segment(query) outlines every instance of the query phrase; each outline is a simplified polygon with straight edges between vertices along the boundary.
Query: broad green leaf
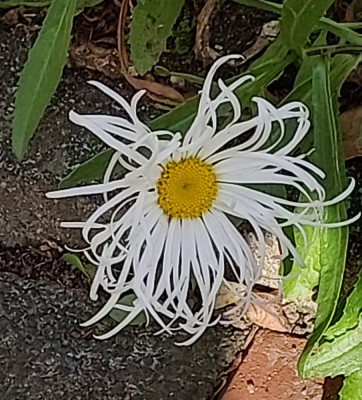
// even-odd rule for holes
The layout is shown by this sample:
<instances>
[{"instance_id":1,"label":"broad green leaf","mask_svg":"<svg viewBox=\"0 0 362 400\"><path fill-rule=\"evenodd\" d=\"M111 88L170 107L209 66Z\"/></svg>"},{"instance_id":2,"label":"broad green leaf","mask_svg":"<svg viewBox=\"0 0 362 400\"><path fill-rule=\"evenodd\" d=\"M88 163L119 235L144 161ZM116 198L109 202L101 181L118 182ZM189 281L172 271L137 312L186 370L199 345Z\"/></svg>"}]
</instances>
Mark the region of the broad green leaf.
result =
<instances>
[{"instance_id":1,"label":"broad green leaf","mask_svg":"<svg viewBox=\"0 0 362 400\"><path fill-rule=\"evenodd\" d=\"M359 316L362 311L362 274L360 274L359 278L354 287L352 291L348 297L345 305L343 309L343 313L341 317L335 324L328 328L324 336L327 340L331 340L341 335L354 328L358 325Z\"/></svg>"},{"instance_id":2,"label":"broad green leaf","mask_svg":"<svg viewBox=\"0 0 362 400\"><path fill-rule=\"evenodd\" d=\"M290 273L284 278L283 285L283 297L289 301L312 300L315 290L319 283L320 271L321 266L319 260L321 242L319 234L319 230L311 227L304 227L307 237L309 243L305 244L300 233L297 229L293 229L295 245L301 257L304 261L306 266L305 269L301 269L299 265L293 263Z\"/></svg>"},{"instance_id":3,"label":"broad green leaf","mask_svg":"<svg viewBox=\"0 0 362 400\"><path fill-rule=\"evenodd\" d=\"M119 323L121 322L127 317L129 313L126 311L114 308L109 314L110 317L115 321ZM120 299L121 300L117 303L126 306L132 306L134 302L137 298L135 294L133 293L128 295L127 295ZM142 312L136 316L130 323L130 325L134 325L139 326L143 325L147 322L147 318L143 312Z\"/></svg>"},{"instance_id":4,"label":"broad green leaf","mask_svg":"<svg viewBox=\"0 0 362 400\"><path fill-rule=\"evenodd\" d=\"M281 36L288 47L300 53L319 20L325 13L334 0L285 0L282 10L281 27L280 25L281 32Z\"/></svg>"},{"instance_id":5,"label":"broad green leaf","mask_svg":"<svg viewBox=\"0 0 362 400\"><path fill-rule=\"evenodd\" d=\"M355 329L348 331L343 335L330 342L325 342L310 355L306 361L305 370L306 372L303 378L321 377L343 375L347 376L357 371L361 371L362 367L362 318L360 318L359 324Z\"/></svg>"},{"instance_id":6,"label":"broad green leaf","mask_svg":"<svg viewBox=\"0 0 362 400\"><path fill-rule=\"evenodd\" d=\"M183 6L185 0L140 0L137 4L133 12L130 33L131 56L135 67L139 74L143 75L149 71L157 62L161 54L166 49L166 39L170 36L172 27L176 21Z\"/></svg>"},{"instance_id":7,"label":"broad green leaf","mask_svg":"<svg viewBox=\"0 0 362 400\"><path fill-rule=\"evenodd\" d=\"M108 149L102 151L94 156L83 163L74 168L60 183L60 188L66 188L75 186L81 183L89 183L93 181L97 181L101 180L104 176L105 171L114 151L113 149Z\"/></svg>"},{"instance_id":8,"label":"broad green leaf","mask_svg":"<svg viewBox=\"0 0 362 400\"><path fill-rule=\"evenodd\" d=\"M83 264L83 263L79 257L75 254L69 253L67 253L62 256L62 259L73 267L77 269L89 278L93 278L95 274L95 268L93 265L89 264Z\"/></svg>"},{"instance_id":9,"label":"broad green leaf","mask_svg":"<svg viewBox=\"0 0 362 400\"><path fill-rule=\"evenodd\" d=\"M362 399L362 369L358 371L357 371L350 375L344 378L343 384L342 388L339 393L339 400L355 400Z\"/></svg>"},{"instance_id":10,"label":"broad green leaf","mask_svg":"<svg viewBox=\"0 0 362 400\"><path fill-rule=\"evenodd\" d=\"M18 159L22 159L26 151L29 140L33 135L42 116L60 80L62 72L66 59L72 23L76 5L76 0L66 0L62 1L54 1L51 5L35 44L29 53L28 59L20 75L19 86L16 95L14 117L12 126L13 130L12 138L13 150Z\"/></svg>"},{"instance_id":11,"label":"broad green leaf","mask_svg":"<svg viewBox=\"0 0 362 400\"><path fill-rule=\"evenodd\" d=\"M248 106L253 96L262 94L266 87L282 73L285 67L295 60L294 55L288 53L281 40L277 40L271 44L263 55L253 63L245 74L253 74L256 78L253 82L247 83L237 90L236 92L244 107ZM197 112L199 97L194 97L171 111L147 123L153 131L165 129L175 132L185 133L191 124ZM88 183L102 178L110 158L114 150L110 149L103 152L75 168L61 183L61 187L71 187L81 183Z\"/></svg>"},{"instance_id":12,"label":"broad green leaf","mask_svg":"<svg viewBox=\"0 0 362 400\"><path fill-rule=\"evenodd\" d=\"M313 162L327 173L323 183L326 190L326 196L329 200L342 191L346 183L344 165L341 161L335 109L334 95L331 91L329 75L330 71L329 60L321 56L315 56L312 74L312 89L313 93L312 110L314 133L314 146L316 150L313 155ZM313 350L330 323L333 317L342 282L345 264L348 236L348 228L316 228L319 245L319 251L316 260L317 265L312 268L320 271L320 275L317 300L318 309L315 324L315 329L309 340L299 361L298 369L302 379L310 375L308 360ZM323 220L327 222L343 221L346 217L346 211L344 202L328 207L324 210Z\"/></svg>"}]
</instances>

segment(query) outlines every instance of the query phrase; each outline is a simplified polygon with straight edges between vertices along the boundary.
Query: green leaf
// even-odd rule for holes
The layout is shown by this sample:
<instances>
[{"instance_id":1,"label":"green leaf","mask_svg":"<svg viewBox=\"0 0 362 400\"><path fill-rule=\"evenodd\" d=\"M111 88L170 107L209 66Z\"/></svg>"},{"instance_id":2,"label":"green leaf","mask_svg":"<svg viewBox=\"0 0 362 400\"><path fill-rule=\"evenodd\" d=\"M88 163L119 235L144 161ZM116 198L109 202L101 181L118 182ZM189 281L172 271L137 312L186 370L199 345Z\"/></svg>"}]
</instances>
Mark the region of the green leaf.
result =
<instances>
[{"instance_id":1,"label":"green leaf","mask_svg":"<svg viewBox=\"0 0 362 400\"><path fill-rule=\"evenodd\" d=\"M143 0L138 2L133 12L130 34L131 54L134 65L138 73L143 75L149 71L157 62L161 54L166 49L166 39L170 36L172 28L183 6L184 0Z\"/></svg>"},{"instance_id":2,"label":"green leaf","mask_svg":"<svg viewBox=\"0 0 362 400\"><path fill-rule=\"evenodd\" d=\"M76 255L71 253L67 253L63 255L61 259L68 263L69 264L73 267L77 269L89 278L93 278L95 274L95 268L93 265L89 264L83 264L83 263L80 258Z\"/></svg>"},{"instance_id":3,"label":"green leaf","mask_svg":"<svg viewBox=\"0 0 362 400\"><path fill-rule=\"evenodd\" d=\"M148 126L149 125L152 130L158 130L167 129L174 132L178 132L185 133L190 126L196 115L199 100L199 96L195 96L166 113L149 122Z\"/></svg>"},{"instance_id":4,"label":"green leaf","mask_svg":"<svg viewBox=\"0 0 362 400\"><path fill-rule=\"evenodd\" d=\"M361 371L362 367L362 319L361 317L359 323L356 328L337 338L331 342L325 342L311 355L307 358L305 368L306 372L303 378L321 377L343 375L347 376L357 371Z\"/></svg>"},{"instance_id":5,"label":"green leaf","mask_svg":"<svg viewBox=\"0 0 362 400\"><path fill-rule=\"evenodd\" d=\"M310 106L312 101L312 70L314 63L314 59L312 55L304 59L299 70L295 81L293 90L284 98L282 104L284 104L293 100L298 100L303 102ZM358 65L362 59L362 54L358 55L346 54L337 54L331 58L330 79L331 90L335 95L339 96L341 87L344 82L349 75Z\"/></svg>"},{"instance_id":6,"label":"green leaf","mask_svg":"<svg viewBox=\"0 0 362 400\"><path fill-rule=\"evenodd\" d=\"M244 5L276 13L277 14L281 14L283 6L280 4L271 1L263 0L232 0L235 2Z\"/></svg>"},{"instance_id":7,"label":"green leaf","mask_svg":"<svg viewBox=\"0 0 362 400\"><path fill-rule=\"evenodd\" d=\"M12 140L13 146L13 150L18 159L22 159L26 151L29 140L33 135L42 116L60 80L63 68L65 63L75 9L76 4L76 0L66 0L62 1L54 1L51 5L35 44L29 53L28 59L21 73L15 103L14 117L12 126L13 130Z\"/></svg>"},{"instance_id":8,"label":"green leaf","mask_svg":"<svg viewBox=\"0 0 362 400\"><path fill-rule=\"evenodd\" d=\"M114 152L113 148L102 151L83 163L74 168L60 183L60 188L67 188L75 186L81 183L90 183L93 181L97 181L101 180L104 176L105 171Z\"/></svg>"},{"instance_id":9,"label":"green leaf","mask_svg":"<svg viewBox=\"0 0 362 400\"><path fill-rule=\"evenodd\" d=\"M50 4L50 0L45 1L33 0L1 0L0 3L0 9L5 8L3 9L21 6L36 7L41 7L46 6Z\"/></svg>"},{"instance_id":10,"label":"green leaf","mask_svg":"<svg viewBox=\"0 0 362 400\"><path fill-rule=\"evenodd\" d=\"M312 98L312 71L315 61L312 55L308 57L304 58L296 78L293 90L284 98L281 104L285 104L293 100L301 101L307 105L309 109L313 109ZM337 54L332 57L330 67L330 87L334 97L338 99L342 85L351 72L358 66L362 59L362 52L360 55L344 54ZM313 129L311 129L304 139L300 146L301 152L306 153L313 147ZM287 121L286 126L290 123ZM288 140L291 139L287 137Z\"/></svg>"},{"instance_id":11,"label":"green leaf","mask_svg":"<svg viewBox=\"0 0 362 400\"><path fill-rule=\"evenodd\" d=\"M344 379L342 388L339 393L339 400L355 400L362 399L362 370L355 372Z\"/></svg>"},{"instance_id":12,"label":"green leaf","mask_svg":"<svg viewBox=\"0 0 362 400\"><path fill-rule=\"evenodd\" d=\"M332 340L339 336L343 335L348 331L354 329L358 324L359 316L362 311L362 274L360 274L359 278L354 287L352 291L348 297L341 317L335 324L328 328L324 336L328 340Z\"/></svg>"},{"instance_id":13,"label":"green leaf","mask_svg":"<svg viewBox=\"0 0 362 400\"><path fill-rule=\"evenodd\" d=\"M0 0L0 9L4 9L9 8L22 6L33 7L42 7L47 6L51 4L51 0L38 1L40 0ZM86 7L92 7L104 1L105 0L77 0L77 7L76 5L77 10L82 9Z\"/></svg>"},{"instance_id":14,"label":"green leaf","mask_svg":"<svg viewBox=\"0 0 362 400\"><path fill-rule=\"evenodd\" d=\"M118 323L122 322L128 315L129 313L126 311L114 308L109 314L109 315L112 319ZM119 302L117 304L123 305L126 306L132 306L134 302L137 298L135 294L133 293L132 293L121 298ZM134 325L139 326L143 325L147 322L147 318L143 312L142 312L136 316L130 323L130 325Z\"/></svg>"},{"instance_id":15,"label":"green leaf","mask_svg":"<svg viewBox=\"0 0 362 400\"><path fill-rule=\"evenodd\" d=\"M299 301L304 300L311 301L313 297L315 290L319 283L320 271L321 266L319 260L321 242L319 233L319 230L311 227L304 227L308 241L308 245L307 249L300 233L297 229L293 229L294 234L295 246L304 262L307 267L303 269L294 262L288 275L284 278L283 285L283 297L289 301Z\"/></svg>"},{"instance_id":16,"label":"green leaf","mask_svg":"<svg viewBox=\"0 0 362 400\"><path fill-rule=\"evenodd\" d=\"M334 0L287 0L283 3L281 23L281 36L288 47L296 51L300 54L310 35L320 19L325 13Z\"/></svg>"},{"instance_id":17,"label":"green leaf","mask_svg":"<svg viewBox=\"0 0 362 400\"><path fill-rule=\"evenodd\" d=\"M358 34L348 27L348 25L336 22L332 20L322 19L318 24L320 28L325 29L330 32L339 37L354 45L358 46L362 46L362 34Z\"/></svg>"},{"instance_id":18,"label":"green leaf","mask_svg":"<svg viewBox=\"0 0 362 400\"><path fill-rule=\"evenodd\" d=\"M84 8L93 7L103 2L105 0L77 0L77 9L82 8Z\"/></svg>"},{"instance_id":19,"label":"green leaf","mask_svg":"<svg viewBox=\"0 0 362 400\"><path fill-rule=\"evenodd\" d=\"M356 24L350 23L338 23L328 18L323 17L319 19L316 25L318 29L324 29L349 42L354 45L360 46L362 43L362 35L355 32L350 28L357 28ZM264 10L273 12L277 14L282 14L283 5L274 2L263 0L232 0L240 4L258 8Z\"/></svg>"},{"instance_id":20,"label":"green leaf","mask_svg":"<svg viewBox=\"0 0 362 400\"><path fill-rule=\"evenodd\" d=\"M341 161L337 128L335 102L332 100L336 97L331 91L329 75L330 71L329 60L321 56L315 56L312 74L312 89L313 93L312 108L314 131L314 146L316 150L313 155L313 162L327 173L324 183L328 200L332 198L343 190L346 182L344 165ZM309 339L299 362L298 370L302 378L311 375L309 360L311 354L333 318L342 282L345 264L348 236L348 228L316 228L319 242L318 256L312 269L320 271L320 276L317 300L318 308L315 324L315 330ZM344 202L325 208L323 220L327 222L343 221L346 217L346 211Z\"/></svg>"}]
</instances>

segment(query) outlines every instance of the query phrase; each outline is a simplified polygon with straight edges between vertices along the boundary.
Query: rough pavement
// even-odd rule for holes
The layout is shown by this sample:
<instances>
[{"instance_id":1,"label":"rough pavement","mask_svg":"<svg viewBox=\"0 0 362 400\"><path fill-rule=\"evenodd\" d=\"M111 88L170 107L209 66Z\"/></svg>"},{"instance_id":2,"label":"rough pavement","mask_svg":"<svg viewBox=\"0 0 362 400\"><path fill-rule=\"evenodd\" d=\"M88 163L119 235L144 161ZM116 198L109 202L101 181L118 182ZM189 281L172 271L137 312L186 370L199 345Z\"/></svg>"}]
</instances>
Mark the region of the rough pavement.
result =
<instances>
[{"instance_id":1,"label":"rough pavement","mask_svg":"<svg viewBox=\"0 0 362 400\"><path fill-rule=\"evenodd\" d=\"M89 330L79 328L78 323L91 316L94 311L95 306L87 300L87 292L81 289L65 289L58 286L19 278L14 274L1 273L0 278L0 391L2 400L51 400L55 399L90 400L164 400L168 399L187 400L206 400L211 396L223 372L233 360L236 349L241 345L240 334L235 334L231 329L211 329L192 347L176 347L172 341L178 337L154 336L151 328L138 329L130 327L109 341L100 341L93 338Z\"/></svg>"},{"instance_id":2,"label":"rough pavement","mask_svg":"<svg viewBox=\"0 0 362 400\"><path fill-rule=\"evenodd\" d=\"M126 399L142 400L183 399L202 400L210 398L235 355L242 347L244 333L223 328L210 328L200 341L191 348L176 347L171 338L154 336L152 328L128 328L112 340L100 342L92 338L92 333L79 328L78 323L93 314L96 308L88 299L88 290L62 287L50 281L46 272L47 281L25 279L8 273L0 272L0 391L2 400L69 399L95 400ZM0 247L10 249L17 244L37 246L45 240L54 240L70 245L79 244L79 236L59 228L59 220L83 219L95 205L89 199L53 201L45 199L44 192L55 188L62 174L72 166L99 150L101 144L85 130L80 129L68 121L68 111L74 108L79 112L120 112L119 107L85 83L90 78L108 81L98 75L66 68L59 88L30 146L28 155L21 164L16 161L11 152L11 138L10 120L13 109L13 95L21 65L25 60L31 37L20 28L12 28L0 23ZM119 87L125 96L129 97L130 91L123 82L111 82L114 87ZM24 265L27 270L33 265Z\"/></svg>"}]
</instances>

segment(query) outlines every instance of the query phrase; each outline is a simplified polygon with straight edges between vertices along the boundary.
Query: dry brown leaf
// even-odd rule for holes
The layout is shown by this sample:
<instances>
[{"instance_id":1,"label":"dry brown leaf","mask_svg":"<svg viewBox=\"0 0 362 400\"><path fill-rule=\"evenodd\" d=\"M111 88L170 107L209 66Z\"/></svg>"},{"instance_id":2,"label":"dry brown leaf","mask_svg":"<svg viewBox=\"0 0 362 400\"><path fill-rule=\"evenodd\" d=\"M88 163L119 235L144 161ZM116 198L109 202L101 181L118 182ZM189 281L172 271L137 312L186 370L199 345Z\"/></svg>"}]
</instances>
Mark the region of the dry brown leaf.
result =
<instances>
[{"instance_id":1,"label":"dry brown leaf","mask_svg":"<svg viewBox=\"0 0 362 400\"><path fill-rule=\"evenodd\" d=\"M1 18L1 20L4 24L12 26L16 26L20 24L21 24L21 20L23 11L24 10L23 7L21 7L17 8L11 9L4 14Z\"/></svg>"},{"instance_id":2,"label":"dry brown leaf","mask_svg":"<svg viewBox=\"0 0 362 400\"><path fill-rule=\"evenodd\" d=\"M220 55L209 46L210 34L210 22L212 14L222 5L223 1L221 0L207 0L199 15L197 19L197 24L195 40L195 48L194 50L196 59L202 60L206 64L216 59Z\"/></svg>"},{"instance_id":3,"label":"dry brown leaf","mask_svg":"<svg viewBox=\"0 0 362 400\"><path fill-rule=\"evenodd\" d=\"M230 305L238 303L243 296L244 296L245 292L244 288L239 284L235 282L228 282L229 287L223 283L220 288L216 298L215 309L219 309L224 308Z\"/></svg>"},{"instance_id":4,"label":"dry brown leaf","mask_svg":"<svg viewBox=\"0 0 362 400\"><path fill-rule=\"evenodd\" d=\"M280 251L279 243L277 238L273 235L267 232L266 231L265 236L266 245L264 264L262 275L257 283L263 286L268 287L272 289L279 289L281 286L280 274L279 273L281 264ZM255 234L255 233L244 230L244 236L252 252L258 261L260 259L259 242Z\"/></svg>"},{"instance_id":5,"label":"dry brown leaf","mask_svg":"<svg viewBox=\"0 0 362 400\"><path fill-rule=\"evenodd\" d=\"M265 47L269 45L271 41L275 39L278 35L279 31L279 21L270 21L263 25L262 30L255 43L243 53L244 58L243 63L247 62L248 60L252 58L265 48Z\"/></svg>"},{"instance_id":6,"label":"dry brown leaf","mask_svg":"<svg viewBox=\"0 0 362 400\"><path fill-rule=\"evenodd\" d=\"M150 97L157 101L168 104L175 104L182 102L184 99L182 95L178 91L173 88L169 86L163 85L157 82L151 81L149 80L136 78L127 73L126 75L123 73L127 81L137 90L146 89L151 95Z\"/></svg>"},{"instance_id":7,"label":"dry brown leaf","mask_svg":"<svg viewBox=\"0 0 362 400\"><path fill-rule=\"evenodd\" d=\"M360 65L354 70L353 70L347 78L347 81L350 82L354 83L358 85L362 86L362 65Z\"/></svg>"},{"instance_id":8,"label":"dry brown leaf","mask_svg":"<svg viewBox=\"0 0 362 400\"><path fill-rule=\"evenodd\" d=\"M290 332L291 328L287 320L283 314L281 306L277 304L260 305L256 304L251 304L248 309L246 313L247 318L253 323L260 327L269 329L274 331L281 332Z\"/></svg>"},{"instance_id":9,"label":"dry brown leaf","mask_svg":"<svg viewBox=\"0 0 362 400\"><path fill-rule=\"evenodd\" d=\"M119 63L117 49L105 48L99 45L89 42L80 44L74 43L71 47L69 52L71 63L78 67L84 67L92 70L96 70L113 79L118 78L122 75Z\"/></svg>"},{"instance_id":10,"label":"dry brown leaf","mask_svg":"<svg viewBox=\"0 0 362 400\"><path fill-rule=\"evenodd\" d=\"M347 160L355 157L362 156L362 105L351 109L345 112L340 116L339 120L342 137L343 147L345 158Z\"/></svg>"},{"instance_id":11,"label":"dry brown leaf","mask_svg":"<svg viewBox=\"0 0 362 400\"><path fill-rule=\"evenodd\" d=\"M281 299L277 290L268 293L260 291L254 290L254 296L260 300L260 304L254 303L249 306L245 313L245 315L250 321L252 323L258 326L280 332L291 332L291 325L284 314L281 302ZM245 291L239 284L232 282L228 282L228 286L224 284L221 286L216 299L215 309L225 308L234 304L238 304L245 295ZM245 309L235 308L235 313L232 309L226 314L224 314L224 321L228 321L233 326L239 329L245 329L244 312Z\"/></svg>"}]
</instances>

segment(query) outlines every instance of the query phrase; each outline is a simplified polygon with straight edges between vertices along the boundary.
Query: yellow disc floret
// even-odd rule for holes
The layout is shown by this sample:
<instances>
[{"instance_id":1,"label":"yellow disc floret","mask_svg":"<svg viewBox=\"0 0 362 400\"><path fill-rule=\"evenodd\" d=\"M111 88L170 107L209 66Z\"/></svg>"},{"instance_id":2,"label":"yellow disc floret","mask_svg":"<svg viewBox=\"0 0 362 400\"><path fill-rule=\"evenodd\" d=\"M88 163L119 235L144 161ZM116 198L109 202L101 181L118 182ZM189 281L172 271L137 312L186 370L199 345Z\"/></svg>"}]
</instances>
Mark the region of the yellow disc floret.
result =
<instances>
[{"instance_id":1,"label":"yellow disc floret","mask_svg":"<svg viewBox=\"0 0 362 400\"><path fill-rule=\"evenodd\" d=\"M174 218L195 218L200 216L205 212L210 209L212 203L216 197L218 188L215 174L213 170L212 166L197 158L193 157L188 157L177 162L172 160L166 164L157 183L158 199L158 204L167 215Z\"/></svg>"}]
</instances>

